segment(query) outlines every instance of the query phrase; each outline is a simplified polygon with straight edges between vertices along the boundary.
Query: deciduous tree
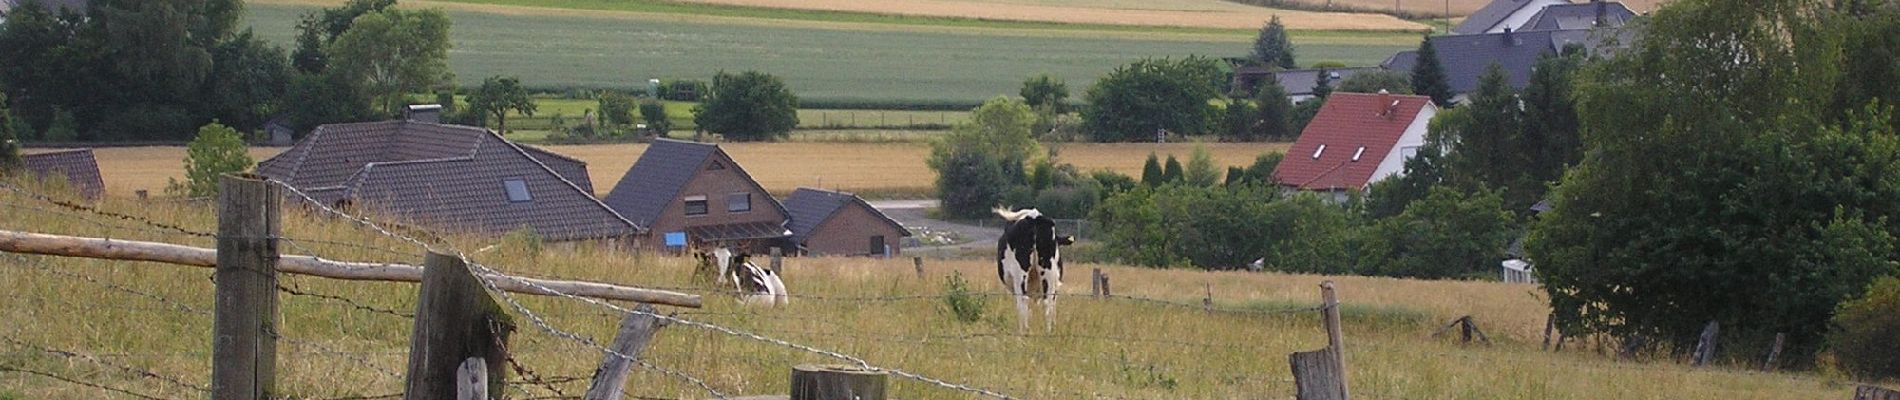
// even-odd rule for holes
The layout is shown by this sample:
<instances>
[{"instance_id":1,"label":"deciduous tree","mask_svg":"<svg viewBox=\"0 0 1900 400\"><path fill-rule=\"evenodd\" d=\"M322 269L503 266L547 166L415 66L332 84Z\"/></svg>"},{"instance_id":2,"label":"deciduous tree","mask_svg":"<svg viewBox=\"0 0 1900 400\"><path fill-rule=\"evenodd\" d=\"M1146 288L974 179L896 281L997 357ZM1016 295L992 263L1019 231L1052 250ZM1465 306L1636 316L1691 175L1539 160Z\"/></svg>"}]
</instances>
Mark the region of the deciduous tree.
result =
<instances>
[{"instance_id":1,"label":"deciduous tree","mask_svg":"<svg viewBox=\"0 0 1900 400\"><path fill-rule=\"evenodd\" d=\"M254 163L247 153L248 147L237 131L214 121L200 129L196 138L188 144L184 165L186 179L183 183L173 179L169 180L166 191L175 195L194 197L215 196L218 192L218 177L224 174L249 170Z\"/></svg>"},{"instance_id":2,"label":"deciduous tree","mask_svg":"<svg viewBox=\"0 0 1900 400\"><path fill-rule=\"evenodd\" d=\"M694 109L695 123L700 129L725 135L729 140L744 141L762 141L783 138L798 124L798 99L778 77L755 71L731 74L722 71L715 75L710 91Z\"/></svg>"},{"instance_id":3,"label":"deciduous tree","mask_svg":"<svg viewBox=\"0 0 1900 400\"><path fill-rule=\"evenodd\" d=\"M1089 105L1082 114L1091 136L1100 142L1153 140L1157 131L1165 130L1182 134L1207 133L1210 122L1218 112L1209 101L1219 96L1218 88L1223 76L1210 58L1189 57L1180 60L1158 59L1144 59L1118 68L1092 86L1086 95Z\"/></svg>"},{"instance_id":4,"label":"deciduous tree","mask_svg":"<svg viewBox=\"0 0 1900 400\"><path fill-rule=\"evenodd\" d=\"M507 134L506 119L509 113L519 113L525 116L533 116L537 109L537 105L515 76L498 76L486 78L482 86L468 97L469 111L483 114L486 117L493 117L497 124L497 131L503 134Z\"/></svg>"},{"instance_id":5,"label":"deciduous tree","mask_svg":"<svg viewBox=\"0 0 1900 400\"><path fill-rule=\"evenodd\" d=\"M451 45L448 38L451 21L440 9L410 11L388 8L360 16L325 49L328 67L358 83L379 110L393 115L406 106L408 93L422 92L451 80L453 75L447 64L447 53Z\"/></svg>"}]
</instances>

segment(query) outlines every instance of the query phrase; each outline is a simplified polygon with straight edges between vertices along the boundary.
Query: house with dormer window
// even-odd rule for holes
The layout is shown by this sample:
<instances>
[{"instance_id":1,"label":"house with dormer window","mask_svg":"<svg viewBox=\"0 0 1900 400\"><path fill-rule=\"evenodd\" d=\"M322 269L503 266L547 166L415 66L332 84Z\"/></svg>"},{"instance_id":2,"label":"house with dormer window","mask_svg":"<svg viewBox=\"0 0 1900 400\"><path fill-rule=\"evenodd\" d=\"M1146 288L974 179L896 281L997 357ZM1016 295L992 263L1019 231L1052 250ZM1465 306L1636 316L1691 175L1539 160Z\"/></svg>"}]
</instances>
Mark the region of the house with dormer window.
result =
<instances>
[{"instance_id":1,"label":"house with dormer window","mask_svg":"<svg viewBox=\"0 0 1900 400\"><path fill-rule=\"evenodd\" d=\"M1331 95L1286 154L1271 175L1275 183L1289 190L1324 193L1336 201L1344 201L1354 192L1363 192L1374 182L1404 174L1404 162L1415 156L1424 144L1429 122L1439 109L1427 96L1336 92Z\"/></svg>"}]
</instances>

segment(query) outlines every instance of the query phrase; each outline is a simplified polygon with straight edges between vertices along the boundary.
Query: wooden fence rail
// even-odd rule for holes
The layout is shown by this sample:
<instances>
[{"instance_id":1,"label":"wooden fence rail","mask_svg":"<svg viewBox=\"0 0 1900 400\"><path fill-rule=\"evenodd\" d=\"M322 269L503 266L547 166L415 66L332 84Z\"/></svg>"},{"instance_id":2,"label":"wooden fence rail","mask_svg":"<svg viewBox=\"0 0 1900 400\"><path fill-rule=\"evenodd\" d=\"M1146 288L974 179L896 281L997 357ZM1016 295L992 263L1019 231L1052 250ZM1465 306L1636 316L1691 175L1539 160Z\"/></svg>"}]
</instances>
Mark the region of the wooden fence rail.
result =
<instances>
[{"instance_id":1,"label":"wooden fence rail","mask_svg":"<svg viewBox=\"0 0 1900 400\"><path fill-rule=\"evenodd\" d=\"M202 267L216 267L218 250L165 243L43 234L0 230L0 252L6 252L115 260L155 262ZM592 282L543 279L489 275L495 285L503 291L536 295L556 295L540 288L552 289L575 296L697 308L701 307L702 299L697 295ZM415 265L350 262L330 260L311 256L283 255L278 258L277 271L338 279L413 282L421 282L424 268Z\"/></svg>"}]
</instances>

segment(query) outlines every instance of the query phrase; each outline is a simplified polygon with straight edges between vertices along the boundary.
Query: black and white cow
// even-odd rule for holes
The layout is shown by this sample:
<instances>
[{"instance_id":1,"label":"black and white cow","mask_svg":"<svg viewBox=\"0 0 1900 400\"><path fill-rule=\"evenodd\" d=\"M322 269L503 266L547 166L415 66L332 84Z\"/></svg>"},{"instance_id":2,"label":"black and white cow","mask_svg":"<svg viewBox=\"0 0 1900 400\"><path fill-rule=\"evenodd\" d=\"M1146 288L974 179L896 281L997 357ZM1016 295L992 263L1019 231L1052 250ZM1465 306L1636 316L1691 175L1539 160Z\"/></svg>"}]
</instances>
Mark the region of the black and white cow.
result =
<instances>
[{"instance_id":1,"label":"black and white cow","mask_svg":"<svg viewBox=\"0 0 1900 400\"><path fill-rule=\"evenodd\" d=\"M997 208L993 212L1008 221L998 242L997 260L999 278L1015 297L1019 316L1019 330L1027 331L1030 317L1028 305L1030 270L1032 266L1038 269L1042 292L1040 298L1034 299L1043 305L1046 330L1052 331L1056 300L1063 268L1059 246L1073 244L1074 239L1070 236L1057 236L1055 232L1055 221L1043 215L1037 209L1026 209L1015 211Z\"/></svg>"},{"instance_id":2,"label":"black and white cow","mask_svg":"<svg viewBox=\"0 0 1900 400\"><path fill-rule=\"evenodd\" d=\"M748 262L749 255L742 253L734 253L722 248L714 253L725 252L732 255L727 258L729 267L722 265L722 269L726 269L731 272L730 281L734 284L742 303L750 305L764 305L768 306L789 304L789 296L782 280L775 271L763 268Z\"/></svg>"}]
</instances>

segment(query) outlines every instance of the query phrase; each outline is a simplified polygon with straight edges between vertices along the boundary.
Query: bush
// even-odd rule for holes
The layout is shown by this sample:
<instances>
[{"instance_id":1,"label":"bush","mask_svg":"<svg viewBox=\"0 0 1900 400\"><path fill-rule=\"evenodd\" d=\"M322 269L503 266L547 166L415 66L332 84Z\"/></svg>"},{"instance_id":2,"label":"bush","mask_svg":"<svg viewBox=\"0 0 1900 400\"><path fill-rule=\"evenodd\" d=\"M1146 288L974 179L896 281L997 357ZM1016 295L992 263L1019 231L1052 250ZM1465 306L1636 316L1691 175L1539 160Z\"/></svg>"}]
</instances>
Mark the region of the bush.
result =
<instances>
[{"instance_id":1,"label":"bush","mask_svg":"<svg viewBox=\"0 0 1900 400\"><path fill-rule=\"evenodd\" d=\"M1900 377L1900 347L1896 347L1896 340L1900 338L1900 277L1888 276L1875 281L1860 298L1841 303L1833 319L1833 329L1827 340L1836 358L1847 371L1862 379L1875 380Z\"/></svg>"},{"instance_id":2,"label":"bush","mask_svg":"<svg viewBox=\"0 0 1900 400\"><path fill-rule=\"evenodd\" d=\"M1208 132L1219 111L1210 101L1220 95L1219 88L1225 80L1213 60L1202 57L1189 57L1180 60L1144 59L1118 68L1096 82L1085 94L1089 106L1083 110L1083 118L1092 137L1099 142L1140 142L1153 140L1158 129L1180 134L1199 134Z\"/></svg>"},{"instance_id":3,"label":"bush","mask_svg":"<svg viewBox=\"0 0 1900 400\"><path fill-rule=\"evenodd\" d=\"M1487 276L1498 268L1496 263L1503 258L1503 249L1514 235L1511 226L1514 222L1512 214L1502 209L1502 195L1496 191L1484 189L1469 195L1444 186L1434 186L1427 197L1411 203L1397 216L1381 220L1370 226L1360 262L1361 272L1386 276L1424 278L1428 279Z\"/></svg>"},{"instance_id":4,"label":"bush","mask_svg":"<svg viewBox=\"0 0 1900 400\"><path fill-rule=\"evenodd\" d=\"M987 213L1002 200L1004 190L1011 185L1012 180L998 161L992 156L978 151L957 151L944 158L940 164L935 164L938 174L936 185L942 204L942 213L953 218L978 218Z\"/></svg>"},{"instance_id":5,"label":"bush","mask_svg":"<svg viewBox=\"0 0 1900 400\"><path fill-rule=\"evenodd\" d=\"M958 321L967 322L977 322L982 320L987 310L987 301L981 294L972 289L970 283L962 277L960 272L954 272L945 282L945 291L943 298L946 308Z\"/></svg>"},{"instance_id":6,"label":"bush","mask_svg":"<svg viewBox=\"0 0 1900 400\"><path fill-rule=\"evenodd\" d=\"M188 156L184 161L187 181L182 183L174 179L169 180L166 190L170 194L192 197L214 196L218 194L218 179L222 174L248 171L254 163L247 153L247 146L237 131L214 121L200 129L196 138L188 144Z\"/></svg>"},{"instance_id":7,"label":"bush","mask_svg":"<svg viewBox=\"0 0 1900 400\"><path fill-rule=\"evenodd\" d=\"M645 121L649 129L656 133L659 136L664 137L669 133L672 125L671 121L667 117L664 103L657 101L648 100L642 102L639 108L641 116Z\"/></svg>"},{"instance_id":8,"label":"bush","mask_svg":"<svg viewBox=\"0 0 1900 400\"><path fill-rule=\"evenodd\" d=\"M632 111L634 107L633 97L614 91L601 92L596 104L600 111L599 118L603 125L610 126L632 124L634 120Z\"/></svg>"},{"instance_id":9,"label":"bush","mask_svg":"<svg viewBox=\"0 0 1900 400\"><path fill-rule=\"evenodd\" d=\"M755 71L748 71L738 74L720 73L715 76L711 90L694 109L696 127L709 132L723 134L728 140L743 141L767 141L784 138L798 123L798 99L779 77Z\"/></svg>"}]
</instances>

